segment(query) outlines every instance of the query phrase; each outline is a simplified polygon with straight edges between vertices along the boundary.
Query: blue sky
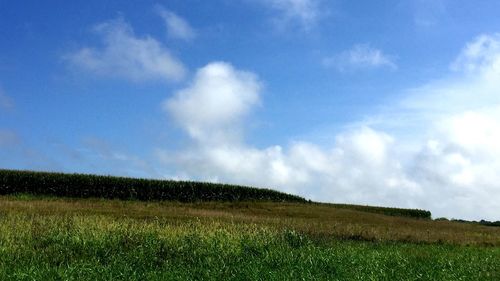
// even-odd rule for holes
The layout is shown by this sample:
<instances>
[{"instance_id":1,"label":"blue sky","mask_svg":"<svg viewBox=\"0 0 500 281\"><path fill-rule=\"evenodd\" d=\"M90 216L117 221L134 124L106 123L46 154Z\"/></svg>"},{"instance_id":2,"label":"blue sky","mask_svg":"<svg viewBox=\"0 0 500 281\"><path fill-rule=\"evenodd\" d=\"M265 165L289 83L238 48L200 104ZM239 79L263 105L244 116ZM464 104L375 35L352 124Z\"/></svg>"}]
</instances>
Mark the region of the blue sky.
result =
<instances>
[{"instance_id":1,"label":"blue sky","mask_svg":"<svg viewBox=\"0 0 500 281\"><path fill-rule=\"evenodd\" d=\"M404 1L262 0L172 1L0 1L0 168L93 173L143 177L203 180L270 187L321 201L431 209L434 215L458 218L499 220L500 194L500 100L500 21L497 15L499 1L432 0Z\"/></svg>"}]
</instances>

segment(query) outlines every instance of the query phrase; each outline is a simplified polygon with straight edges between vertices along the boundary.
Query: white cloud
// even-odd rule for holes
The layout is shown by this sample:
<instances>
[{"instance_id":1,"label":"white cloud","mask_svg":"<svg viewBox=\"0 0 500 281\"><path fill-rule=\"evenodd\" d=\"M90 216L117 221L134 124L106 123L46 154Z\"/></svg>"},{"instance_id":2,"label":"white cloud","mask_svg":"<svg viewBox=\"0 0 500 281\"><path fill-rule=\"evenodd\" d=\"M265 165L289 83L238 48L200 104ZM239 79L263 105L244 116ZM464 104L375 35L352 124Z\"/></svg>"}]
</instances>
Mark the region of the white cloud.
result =
<instances>
[{"instance_id":1,"label":"white cloud","mask_svg":"<svg viewBox=\"0 0 500 281\"><path fill-rule=\"evenodd\" d=\"M407 98L388 106L389 110L383 112L365 125L353 126L335 137L335 141L325 147L309 142L294 142L285 146L277 145L261 148L254 147L244 142L244 138L233 138L230 132L240 130L243 119L259 99L260 93L256 75L236 69L227 64L214 63L202 68L191 85L166 102L166 109L194 141L183 150L175 152L158 149L158 156L168 166L177 169L179 178L185 178L227 182L275 188L321 201L420 208L430 209L436 217L444 216L457 218L498 220L500 205L500 99L500 81L497 77L500 54L495 48L500 41L495 35L483 35L471 42L458 57L456 61L466 61L466 65L481 66L459 68L447 77L407 92ZM218 95L216 89L226 89L224 98ZM481 46L473 53L470 46ZM215 112L215 104L222 112ZM209 110L202 110L207 103Z\"/></svg>"},{"instance_id":2,"label":"white cloud","mask_svg":"<svg viewBox=\"0 0 500 281\"><path fill-rule=\"evenodd\" d=\"M1 87L0 88L0 109L9 109L13 107L14 105L10 97L7 96Z\"/></svg>"},{"instance_id":3,"label":"white cloud","mask_svg":"<svg viewBox=\"0 0 500 281\"><path fill-rule=\"evenodd\" d=\"M305 30L309 30L310 29L317 24L317 22L322 16L320 4L321 0L259 0L259 2L276 11L280 14L276 19L275 17L276 23L281 25L288 24L292 22L296 23Z\"/></svg>"},{"instance_id":4,"label":"white cloud","mask_svg":"<svg viewBox=\"0 0 500 281\"><path fill-rule=\"evenodd\" d=\"M102 48L85 47L64 57L69 61L76 66L93 73L106 76L126 78L134 81L155 80L161 80L176 81L180 80L185 76L186 70L182 63L177 59L158 41L148 36L144 37L137 37L130 26L122 18L99 24L94 27L94 31L101 36L103 43Z\"/></svg>"},{"instance_id":5,"label":"white cloud","mask_svg":"<svg viewBox=\"0 0 500 281\"><path fill-rule=\"evenodd\" d=\"M496 77L500 72L500 32L492 35L480 35L473 41L467 44L453 64L452 63L451 70L469 72L475 74L479 72L483 74L490 74Z\"/></svg>"},{"instance_id":6,"label":"white cloud","mask_svg":"<svg viewBox=\"0 0 500 281\"><path fill-rule=\"evenodd\" d=\"M185 40L191 40L196 37L196 33L187 21L174 13L166 9L162 5L158 5L154 8L160 16L161 16L165 23L167 30L168 34L173 38Z\"/></svg>"},{"instance_id":7,"label":"white cloud","mask_svg":"<svg viewBox=\"0 0 500 281\"><path fill-rule=\"evenodd\" d=\"M176 152L158 150L158 156L167 165L178 169L177 178L191 178L204 180L228 182L278 188L285 191L301 194L313 199L325 201L350 202L380 204L392 204L405 195L419 193L419 188L402 174L398 160L390 157L394 140L389 135L364 127L337 136L336 141L330 148L325 149L309 142L294 142L286 148L278 145L260 149L247 145L241 137L242 121L251 108L258 104L261 86L256 75L249 72L238 70L226 63L215 62L200 69L190 86L180 91L164 102L164 108L188 134L193 141L184 151ZM408 199L410 205L417 206Z\"/></svg>"},{"instance_id":8,"label":"white cloud","mask_svg":"<svg viewBox=\"0 0 500 281\"><path fill-rule=\"evenodd\" d=\"M163 105L164 109L170 113L182 128L186 130L192 138L205 142L210 141L219 141L220 139L237 138L241 119L248 113L251 108L259 102L259 93L261 85L256 76L250 72L240 71L235 69L229 64L221 62L214 62L198 70L194 79L190 86L176 93L174 97L165 101Z\"/></svg>"},{"instance_id":9,"label":"white cloud","mask_svg":"<svg viewBox=\"0 0 500 281\"><path fill-rule=\"evenodd\" d=\"M191 178L204 180L226 182L276 188L284 191L302 195L319 201L350 202L366 204L419 207L416 195L420 195L421 191L420 187L405 176L400 164L391 151L392 140L390 136L366 127L354 131L339 135L336 142L328 149L321 148L314 144L305 142L293 143L286 149L278 145L260 149L245 144L221 143L204 144L190 147L185 151L178 153L172 153L162 150L158 151L159 157L166 164L176 166L181 172L183 178Z\"/></svg>"},{"instance_id":10,"label":"white cloud","mask_svg":"<svg viewBox=\"0 0 500 281\"><path fill-rule=\"evenodd\" d=\"M412 162L407 165L407 175L421 186L429 200L422 203L442 215L478 219L482 218L499 219L498 212L500 208L500 150L500 82L500 37L496 34L479 36L466 45L452 65L454 72L443 79L409 91L406 98L399 103L395 104L389 113L384 113L382 118L374 125L387 131L394 131L402 142L408 142L399 135L410 135L415 141L413 154L408 155Z\"/></svg>"},{"instance_id":11,"label":"white cloud","mask_svg":"<svg viewBox=\"0 0 500 281\"><path fill-rule=\"evenodd\" d=\"M367 44L357 44L350 49L331 57L323 58L323 65L326 67L333 67L340 71L351 71L355 70L385 67L392 69L397 69L397 66L391 57L383 53L381 50L373 48Z\"/></svg>"}]
</instances>

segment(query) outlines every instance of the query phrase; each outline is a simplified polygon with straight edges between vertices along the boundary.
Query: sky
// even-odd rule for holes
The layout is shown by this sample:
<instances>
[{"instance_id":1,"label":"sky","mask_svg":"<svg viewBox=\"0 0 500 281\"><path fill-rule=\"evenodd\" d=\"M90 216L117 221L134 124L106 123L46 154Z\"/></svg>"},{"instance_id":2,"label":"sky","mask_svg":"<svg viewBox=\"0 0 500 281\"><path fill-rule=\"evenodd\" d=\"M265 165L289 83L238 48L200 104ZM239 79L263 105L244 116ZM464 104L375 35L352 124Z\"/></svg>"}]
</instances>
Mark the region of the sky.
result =
<instances>
[{"instance_id":1,"label":"sky","mask_svg":"<svg viewBox=\"0 0 500 281\"><path fill-rule=\"evenodd\" d=\"M0 168L99 174L163 179L211 181L270 188L299 195L314 201L426 209L435 217L500 220L500 16L500 2L493 0L385 0L381 1L339 0L221 0L121 1L117 0L55 1L0 1Z\"/></svg>"}]
</instances>

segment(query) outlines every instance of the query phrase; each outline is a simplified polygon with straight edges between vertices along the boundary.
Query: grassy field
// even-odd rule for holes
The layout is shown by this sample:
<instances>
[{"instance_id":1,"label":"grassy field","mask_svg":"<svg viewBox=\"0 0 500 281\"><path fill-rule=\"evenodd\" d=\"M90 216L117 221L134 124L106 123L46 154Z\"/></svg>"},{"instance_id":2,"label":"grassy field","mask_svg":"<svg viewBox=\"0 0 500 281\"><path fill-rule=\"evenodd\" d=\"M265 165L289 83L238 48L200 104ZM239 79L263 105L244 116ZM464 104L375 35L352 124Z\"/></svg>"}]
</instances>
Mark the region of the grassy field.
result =
<instances>
[{"instance_id":1,"label":"grassy field","mask_svg":"<svg viewBox=\"0 0 500 281\"><path fill-rule=\"evenodd\" d=\"M232 203L214 202L187 203L123 201L116 200L45 198L29 196L0 196L0 280L500 280L500 228L452 222L389 216L343 208L334 205L305 203L238 202Z\"/></svg>"}]
</instances>

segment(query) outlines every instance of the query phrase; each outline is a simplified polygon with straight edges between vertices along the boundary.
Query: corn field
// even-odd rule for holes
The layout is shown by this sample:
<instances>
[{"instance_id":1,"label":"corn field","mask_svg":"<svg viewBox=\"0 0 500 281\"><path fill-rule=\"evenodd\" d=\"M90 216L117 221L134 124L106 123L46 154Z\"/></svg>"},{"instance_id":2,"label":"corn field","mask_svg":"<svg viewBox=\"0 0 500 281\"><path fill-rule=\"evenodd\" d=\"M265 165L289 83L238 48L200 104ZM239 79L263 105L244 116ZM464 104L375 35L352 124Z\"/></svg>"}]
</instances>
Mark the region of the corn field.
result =
<instances>
[{"instance_id":1,"label":"corn field","mask_svg":"<svg viewBox=\"0 0 500 281\"><path fill-rule=\"evenodd\" d=\"M66 197L118 199L148 201L173 201L186 202L209 201L262 201L285 202L306 202L305 198L268 189L264 189L234 185L202 182L141 179L81 174L71 174L27 171L0 170L0 195L17 194L23 193L27 194Z\"/></svg>"}]
</instances>

